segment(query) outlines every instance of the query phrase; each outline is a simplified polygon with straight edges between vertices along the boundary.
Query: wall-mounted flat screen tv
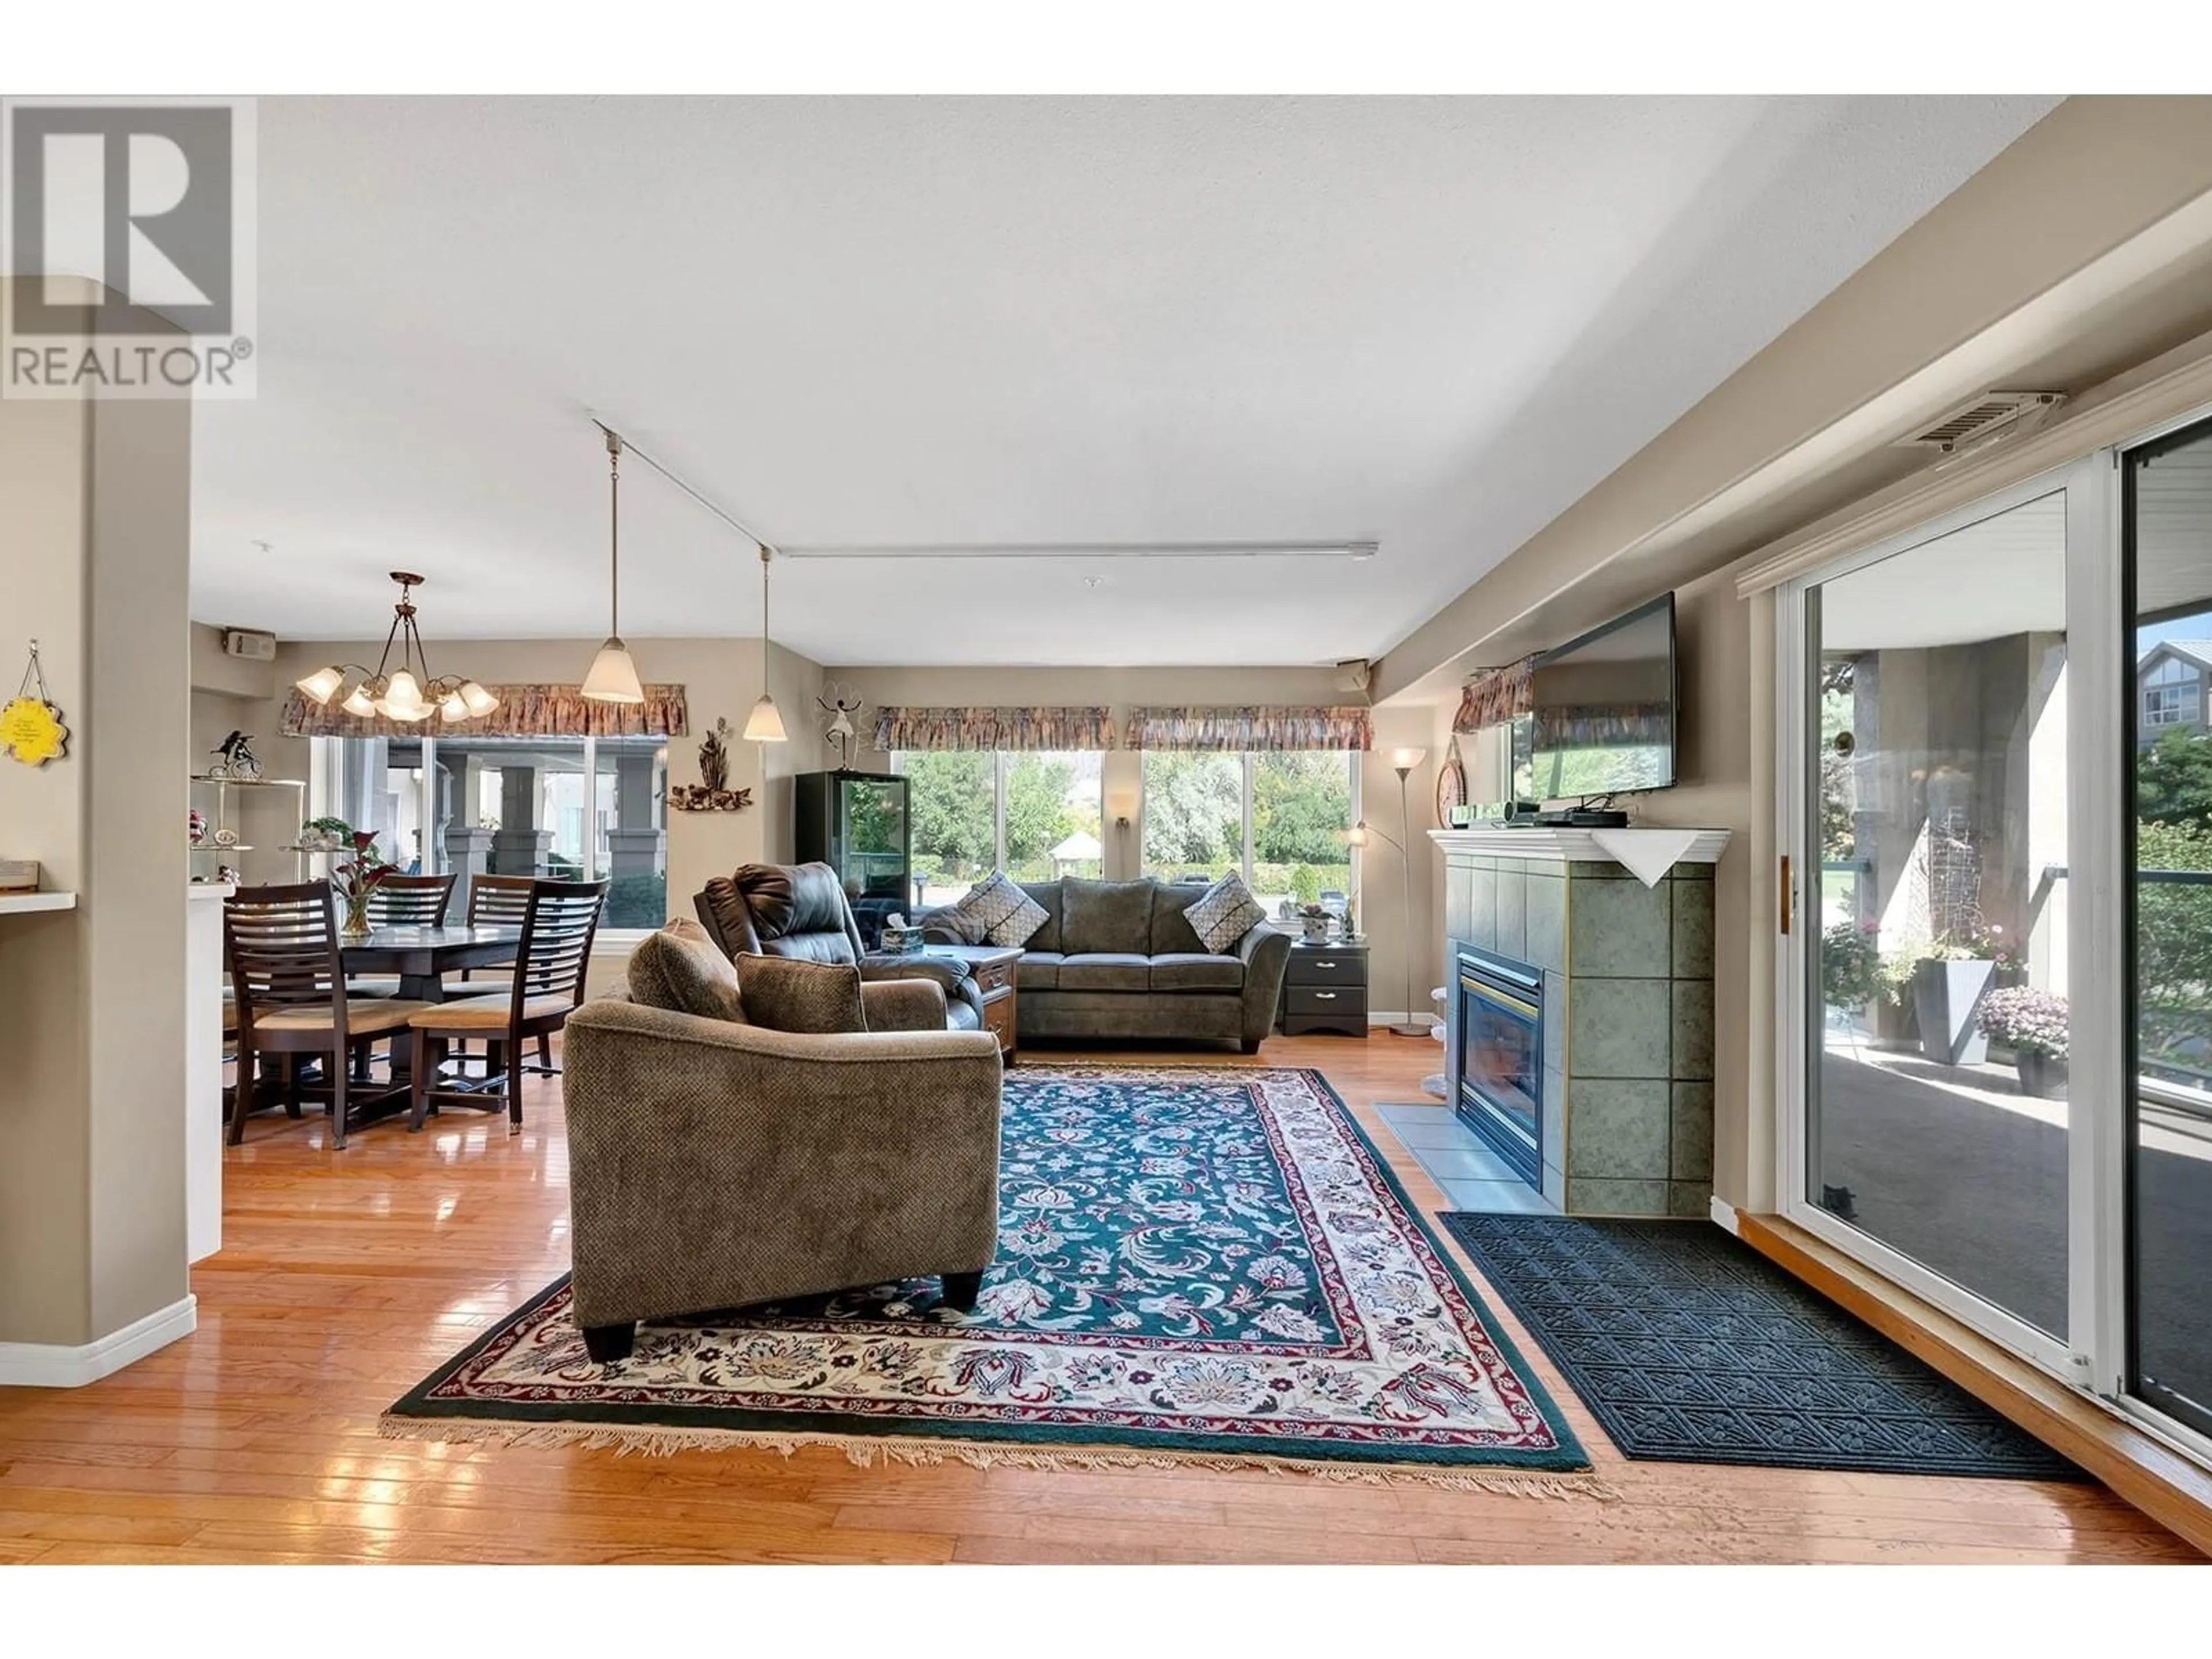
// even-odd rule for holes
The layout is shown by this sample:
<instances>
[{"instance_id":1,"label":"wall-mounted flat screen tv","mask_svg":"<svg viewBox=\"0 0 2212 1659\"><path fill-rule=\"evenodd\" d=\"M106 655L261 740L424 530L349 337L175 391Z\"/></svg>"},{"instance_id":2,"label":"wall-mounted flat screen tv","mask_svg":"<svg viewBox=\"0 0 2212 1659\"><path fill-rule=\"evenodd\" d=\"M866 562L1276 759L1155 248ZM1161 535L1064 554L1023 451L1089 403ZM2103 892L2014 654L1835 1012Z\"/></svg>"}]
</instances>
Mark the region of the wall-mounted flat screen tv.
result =
<instances>
[{"instance_id":1,"label":"wall-mounted flat screen tv","mask_svg":"<svg viewBox=\"0 0 2212 1659\"><path fill-rule=\"evenodd\" d=\"M1534 793L1547 800L1591 798L1668 787L1677 782L1677 742L1680 718L1675 657L1675 612L1671 592L1543 655L1533 669L1531 753Z\"/></svg>"}]
</instances>

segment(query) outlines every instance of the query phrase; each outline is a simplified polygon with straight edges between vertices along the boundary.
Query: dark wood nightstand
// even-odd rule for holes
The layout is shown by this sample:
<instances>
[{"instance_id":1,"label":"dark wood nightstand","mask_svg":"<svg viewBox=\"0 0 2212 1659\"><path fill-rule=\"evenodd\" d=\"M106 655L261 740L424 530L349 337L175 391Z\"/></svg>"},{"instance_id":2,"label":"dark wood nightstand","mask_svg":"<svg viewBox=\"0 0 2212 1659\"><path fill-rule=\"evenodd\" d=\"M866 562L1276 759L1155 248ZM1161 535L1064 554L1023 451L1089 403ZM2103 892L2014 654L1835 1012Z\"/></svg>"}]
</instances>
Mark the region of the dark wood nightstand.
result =
<instances>
[{"instance_id":1,"label":"dark wood nightstand","mask_svg":"<svg viewBox=\"0 0 2212 1659\"><path fill-rule=\"evenodd\" d=\"M1289 956L1283 994L1282 1031L1287 1036L1331 1031L1364 1038L1368 1033L1368 949L1364 942L1314 944L1294 940Z\"/></svg>"},{"instance_id":2,"label":"dark wood nightstand","mask_svg":"<svg viewBox=\"0 0 2212 1659\"><path fill-rule=\"evenodd\" d=\"M1018 947L975 946L932 944L925 947L925 954L962 960L969 965L981 998L984 1028L998 1035L1005 1062L1012 1065L1017 1055L1017 968L1023 951Z\"/></svg>"}]
</instances>

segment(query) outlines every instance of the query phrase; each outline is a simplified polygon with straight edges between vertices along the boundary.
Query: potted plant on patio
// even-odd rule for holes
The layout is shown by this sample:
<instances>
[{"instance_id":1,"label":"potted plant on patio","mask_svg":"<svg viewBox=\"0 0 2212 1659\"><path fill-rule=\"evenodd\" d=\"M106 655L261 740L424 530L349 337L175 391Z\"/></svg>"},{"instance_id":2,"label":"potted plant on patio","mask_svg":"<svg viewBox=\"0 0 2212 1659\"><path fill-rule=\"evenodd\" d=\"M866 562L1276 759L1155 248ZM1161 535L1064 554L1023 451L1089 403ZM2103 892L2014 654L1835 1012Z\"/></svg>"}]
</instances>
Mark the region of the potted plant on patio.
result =
<instances>
[{"instance_id":1,"label":"potted plant on patio","mask_svg":"<svg viewBox=\"0 0 2212 1659\"><path fill-rule=\"evenodd\" d=\"M1877 923L1842 921L1831 925L1823 933L1820 944L1820 971L1823 1001L1832 1011L1849 1013L1875 1001L1881 991Z\"/></svg>"},{"instance_id":2,"label":"potted plant on patio","mask_svg":"<svg viewBox=\"0 0 2212 1659\"><path fill-rule=\"evenodd\" d=\"M1974 1018L1997 973L2010 963L2001 927L1976 921L1947 938L1932 942L1916 961L1912 981L1913 1000L1923 1055L1933 1061L1951 1066L1981 1063L1986 1057L1987 1039Z\"/></svg>"},{"instance_id":3,"label":"potted plant on patio","mask_svg":"<svg viewBox=\"0 0 2212 1659\"><path fill-rule=\"evenodd\" d=\"M2069 1007L2067 999L2021 986L1992 989L1983 1000L1975 1019L1983 1036L2011 1048L2021 1093L2033 1098L2048 1098L2067 1079L2069 1047Z\"/></svg>"}]
</instances>

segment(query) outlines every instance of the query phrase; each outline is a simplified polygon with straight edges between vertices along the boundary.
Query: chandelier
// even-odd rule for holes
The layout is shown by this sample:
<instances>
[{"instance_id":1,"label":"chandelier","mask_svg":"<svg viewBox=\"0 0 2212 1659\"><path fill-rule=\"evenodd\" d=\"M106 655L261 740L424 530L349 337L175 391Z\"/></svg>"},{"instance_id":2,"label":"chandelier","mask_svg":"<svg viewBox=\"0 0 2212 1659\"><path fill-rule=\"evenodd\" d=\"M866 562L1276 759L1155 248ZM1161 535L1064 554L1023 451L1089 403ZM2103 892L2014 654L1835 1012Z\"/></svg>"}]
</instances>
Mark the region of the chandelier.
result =
<instances>
[{"instance_id":1,"label":"chandelier","mask_svg":"<svg viewBox=\"0 0 2212 1659\"><path fill-rule=\"evenodd\" d=\"M402 590L383 652L374 672L359 665L333 665L295 683L298 690L320 706L328 706L349 680L359 677L339 706L344 712L362 718L379 716L403 723L422 722L434 712L447 722L480 717L496 707L500 699L477 681L459 677L431 675L416 623L416 608L411 600L411 589L424 583L421 574L396 571L388 574ZM387 675L388 657L396 644L403 654L400 665Z\"/></svg>"}]
</instances>

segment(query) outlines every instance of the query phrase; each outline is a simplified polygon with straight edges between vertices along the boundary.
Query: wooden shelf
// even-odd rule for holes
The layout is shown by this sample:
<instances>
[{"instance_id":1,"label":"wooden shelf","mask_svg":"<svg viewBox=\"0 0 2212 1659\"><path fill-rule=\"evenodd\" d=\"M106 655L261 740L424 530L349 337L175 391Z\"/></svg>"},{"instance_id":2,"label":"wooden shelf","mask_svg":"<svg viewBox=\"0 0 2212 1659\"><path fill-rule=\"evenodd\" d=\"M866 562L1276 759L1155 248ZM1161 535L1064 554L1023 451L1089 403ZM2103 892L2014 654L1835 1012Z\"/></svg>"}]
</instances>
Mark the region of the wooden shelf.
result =
<instances>
[{"instance_id":1,"label":"wooden shelf","mask_svg":"<svg viewBox=\"0 0 2212 1659\"><path fill-rule=\"evenodd\" d=\"M0 894L0 915L71 909L76 907L77 895L72 891L48 891L21 894Z\"/></svg>"}]
</instances>

